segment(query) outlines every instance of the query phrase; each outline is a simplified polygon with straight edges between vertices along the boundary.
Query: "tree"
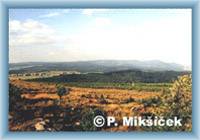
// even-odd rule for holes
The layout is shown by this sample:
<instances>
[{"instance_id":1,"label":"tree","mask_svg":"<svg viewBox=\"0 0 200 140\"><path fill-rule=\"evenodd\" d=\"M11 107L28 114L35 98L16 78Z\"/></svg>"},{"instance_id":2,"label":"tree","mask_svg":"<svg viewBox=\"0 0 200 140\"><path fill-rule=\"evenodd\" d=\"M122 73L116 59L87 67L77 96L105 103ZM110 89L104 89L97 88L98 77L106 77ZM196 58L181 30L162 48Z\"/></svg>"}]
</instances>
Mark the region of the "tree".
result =
<instances>
[{"instance_id":1,"label":"tree","mask_svg":"<svg viewBox=\"0 0 200 140\"><path fill-rule=\"evenodd\" d=\"M66 87L62 85L58 85L57 88L57 93L59 97L60 102L63 95L65 95L69 94L69 89L68 88L64 88Z\"/></svg>"},{"instance_id":2,"label":"tree","mask_svg":"<svg viewBox=\"0 0 200 140\"><path fill-rule=\"evenodd\" d=\"M182 75L184 76L179 76L177 80L175 80L170 90L163 90L162 93L162 97L160 105L161 109L162 110L157 110L155 115L164 117L166 119L172 119L175 117L182 119L181 124L182 122L182 126L174 126L170 127L168 126L164 126L160 127L160 126L147 127L143 127L144 130L155 131L191 131L192 129L192 76L190 75Z\"/></svg>"},{"instance_id":3,"label":"tree","mask_svg":"<svg viewBox=\"0 0 200 140\"><path fill-rule=\"evenodd\" d=\"M180 128L174 128L176 129L184 131L191 131L192 127L192 76L190 75L185 75L183 76L179 76L177 80L174 82L172 88L169 90L171 91L170 94L166 94L165 93L163 102L166 109L167 110L168 110L165 116L170 117L174 117L176 116L182 119L182 125L184 125Z\"/></svg>"}]
</instances>

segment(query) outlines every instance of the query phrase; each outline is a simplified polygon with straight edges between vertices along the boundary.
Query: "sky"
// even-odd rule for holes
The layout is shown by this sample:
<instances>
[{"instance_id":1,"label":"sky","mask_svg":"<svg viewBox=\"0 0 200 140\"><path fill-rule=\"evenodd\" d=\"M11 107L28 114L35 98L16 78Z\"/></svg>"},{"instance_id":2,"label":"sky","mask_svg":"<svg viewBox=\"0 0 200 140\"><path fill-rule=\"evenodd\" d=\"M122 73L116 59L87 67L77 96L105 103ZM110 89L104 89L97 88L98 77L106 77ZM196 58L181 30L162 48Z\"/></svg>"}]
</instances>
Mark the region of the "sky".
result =
<instances>
[{"instance_id":1,"label":"sky","mask_svg":"<svg viewBox=\"0 0 200 140\"><path fill-rule=\"evenodd\" d=\"M139 60L143 61L148 60L158 60L171 63L177 63L191 68L191 13L192 13L191 9L9 9L9 63L26 62L61 62L95 60Z\"/></svg>"}]
</instances>

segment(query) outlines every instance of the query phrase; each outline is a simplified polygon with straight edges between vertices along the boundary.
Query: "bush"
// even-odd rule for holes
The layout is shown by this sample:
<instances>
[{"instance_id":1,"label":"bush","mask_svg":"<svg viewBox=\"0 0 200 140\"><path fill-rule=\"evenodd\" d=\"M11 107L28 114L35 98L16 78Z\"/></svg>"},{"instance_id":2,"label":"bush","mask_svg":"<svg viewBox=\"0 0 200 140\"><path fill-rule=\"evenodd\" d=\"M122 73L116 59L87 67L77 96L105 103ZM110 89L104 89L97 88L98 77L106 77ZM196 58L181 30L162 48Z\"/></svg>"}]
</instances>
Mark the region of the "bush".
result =
<instances>
[{"instance_id":1,"label":"bush","mask_svg":"<svg viewBox=\"0 0 200 140\"><path fill-rule=\"evenodd\" d=\"M9 84L9 111L16 111L21 106L22 102L21 94L21 90L17 87L11 84Z\"/></svg>"},{"instance_id":2,"label":"bush","mask_svg":"<svg viewBox=\"0 0 200 140\"><path fill-rule=\"evenodd\" d=\"M121 102L127 104L128 103L137 101L133 98L131 97L128 98Z\"/></svg>"},{"instance_id":3,"label":"bush","mask_svg":"<svg viewBox=\"0 0 200 140\"><path fill-rule=\"evenodd\" d=\"M170 94L165 94L163 99L163 103L165 108L166 111L167 109L167 114L165 111L164 115L169 118L170 117L172 117L177 116L177 117L182 119L182 125L184 125L180 128L172 128L172 130L191 131L192 129L192 76L190 75L183 75L185 76L180 76L174 83L171 89L169 90L171 91Z\"/></svg>"},{"instance_id":4,"label":"bush","mask_svg":"<svg viewBox=\"0 0 200 140\"><path fill-rule=\"evenodd\" d=\"M143 107L147 107L154 106L155 107L160 105L162 103L162 99L160 97L156 96L157 97L153 97L151 98L138 100L138 102L143 104L145 106Z\"/></svg>"},{"instance_id":5,"label":"bush","mask_svg":"<svg viewBox=\"0 0 200 140\"><path fill-rule=\"evenodd\" d=\"M93 124L93 120L97 115L106 116L105 114L106 113L101 110L97 108L88 108L84 109L81 113L81 120L80 124L81 130L86 131L96 131L101 129L99 128L98 128Z\"/></svg>"},{"instance_id":6,"label":"bush","mask_svg":"<svg viewBox=\"0 0 200 140\"><path fill-rule=\"evenodd\" d=\"M100 104L107 104L108 102L103 95L101 95L99 100Z\"/></svg>"},{"instance_id":7,"label":"bush","mask_svg":"<svg viewBox=\"0 0 200 140\"><path fill-rule=\"evenodd\" d=\"M58 85L57 88L57 93L61 100L61 98L64 94L65 95L69 94L69 89L68 88L64 88L66 87L62 85Z\"/></svg>"}]
</instances>

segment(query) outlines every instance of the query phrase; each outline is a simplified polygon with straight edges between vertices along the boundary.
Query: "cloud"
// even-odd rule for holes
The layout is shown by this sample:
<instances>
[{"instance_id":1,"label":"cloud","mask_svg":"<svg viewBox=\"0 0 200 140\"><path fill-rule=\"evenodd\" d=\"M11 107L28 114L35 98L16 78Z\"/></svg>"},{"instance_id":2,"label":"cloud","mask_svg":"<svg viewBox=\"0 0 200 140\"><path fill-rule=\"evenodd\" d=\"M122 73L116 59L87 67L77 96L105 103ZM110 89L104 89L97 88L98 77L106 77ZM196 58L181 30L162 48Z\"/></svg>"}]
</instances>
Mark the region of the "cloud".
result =
<instances>
[{"instance_id":1,"label":"cloud","mask_svg":"<svg viewBox=\"0 0 200 140\"><path fill-rule=\"evenodd\" d=\"M129 59L146 60L150 60L155 59L167 62L172 62L191 66L191 16L187 16L168 17L156 20L150 20L140 24L134 24L126 26L120 26L113 23L112 26L103 26L111 24L111 20L110 22L109 19L102 19L96 18L93 23L94 25L89 26L77 34L71 37L65 44L70 44L74 50L79 50L80 57L82 60L103 59ZM71 52L70 48L68 48L68 52Z\"/></svg>"},{"instance_id":2,"label":"cloud","mask_svg":"<svg viewBox=\"0 0 200 140\"><path fill-rule=\"evenodd\" d=\"M61 14L58 12L52 12L50 13L39 16L39 18L48 18L58 16Z\"/></svg>"},{"instance_id":3,"label":"cloud","mask_svg":"<svg viewBox=\"0 0 200 140\"><path fill-rule=\"evenodd\" d=\"M72 33L67 32L68 26L61 34L50 26L35 20L28 20L24 21L12 20L9 23L9 46L17 46L10 48L11 62L32 61L74 61L83 60L106 59L126 59L149 60L156 59L167 62L173 62L186 65L191 66L191 12L184 12L184 14L181 13L176 16L164 15L159 18L148 18L141 22L124 22L120 22L110 17L103 17L99 15L89 18L88 24L84 24L84 28L78 29L74 28ZM94 15L95 13L106 12L99 9L84 9L86 15ZM24 46L30 46L28 47L22 47Z\"/></svg>"},{"instance_id":4,"label":"cloud","mask_svg":"<svg viewBox=\"0 0 200 140\"><path fill-rule=\"evenodd\" d=\"M84 9L82 12L82 14L89 16L94 15L92 14L104 13L109 11L109 9Z\"/></svg>"},{"instance_id":5,"label":"cloud","mask_svg":"<svg viewBox=\"0 0 200 140\"><path fill-rule=\"evenodd\" d=\"M48 54L48 55L53 56L57 53L50 51Z\"/></svg>"},{"instance_id":6,"label":"cloud","mask_svg":"<svg viewBox=\"0 0 200 140\"><path fill-rule=\"evenodd\" d=\"M111 20L108 18L96 18L94 21L94 25L97 26L106 26L111 25Z\"/></svg>"},{"instance_id":7,"label":"cloud","mask_svg":"<svg viewBox=\"0 0 200 140\"><path fill-rule=\"evenodd\" d=\"M61 11L63 14L69 13L70 11L70 9L65 9Z\"/></svg>"},{"instance_id":8,"label":"cloud","mask_svg":"<svg viewBox=\"0 0 200 140\"><path fill-rule=\"evenodd\" d=\"M55 39L56 33L56 31L52 28L47 25L42 23L35 20L30 20L30 19L23 22L22 21L14 20L9 21L9 46L16 46L14 47L26 46L41 45L39 46L46 45L51 45L56 42L56 37Z\"/></svg>"},{"instance_id":9,"label":"cloud","mask_svg":"<svg viewBox=\"0 0 200 140\"><path fill-rule=\"evenodd\" d=\"M56 12L51 12L47 14L41 15L40 14L39 18L49 18L58 16L69 13L70 9L63 9L65 10L60 10Z\"/></svg>"}]
</instances>

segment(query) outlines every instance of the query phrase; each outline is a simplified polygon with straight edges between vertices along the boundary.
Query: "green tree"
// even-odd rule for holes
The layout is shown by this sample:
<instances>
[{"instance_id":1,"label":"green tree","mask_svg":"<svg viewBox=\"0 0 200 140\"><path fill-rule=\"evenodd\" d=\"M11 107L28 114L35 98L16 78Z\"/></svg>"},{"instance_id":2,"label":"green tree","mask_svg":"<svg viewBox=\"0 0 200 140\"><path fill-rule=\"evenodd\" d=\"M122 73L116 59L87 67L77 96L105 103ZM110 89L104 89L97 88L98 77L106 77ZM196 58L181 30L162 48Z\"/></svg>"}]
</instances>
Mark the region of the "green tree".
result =
<instances>
[{"instance_id":1,"label":"green tree","mask_svg":"<svg viewBox=\"0 0 200 140\"><path fill-rule=\"evenodd\" d=\"M184 131L191 131L192 129L192 76L190 75L179 76L178 78L173 84L172 88L169 90L171 91L170 94L165 94L163 100L165 110L168 110L166 114L165 112L165 116L170 117L174 117L176 116L182 119L182 125L184 125L180 128L171 128L174 129Z\"/></svg>"},{"instance_id":2,"label":"green tree","mask_svg":"<svg viewBox=\"0 0 200 140\"><path fill-rule=\"evenodd\" d=\"M66 87L62 85L58 85L57 88L57 93L59 97L59 105L62 98L62 96L69 94L69 89L68 88L64 88Z\"/></svg>"}]
</instances>

